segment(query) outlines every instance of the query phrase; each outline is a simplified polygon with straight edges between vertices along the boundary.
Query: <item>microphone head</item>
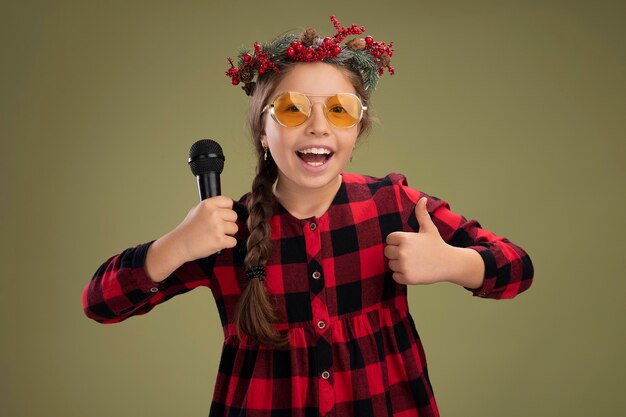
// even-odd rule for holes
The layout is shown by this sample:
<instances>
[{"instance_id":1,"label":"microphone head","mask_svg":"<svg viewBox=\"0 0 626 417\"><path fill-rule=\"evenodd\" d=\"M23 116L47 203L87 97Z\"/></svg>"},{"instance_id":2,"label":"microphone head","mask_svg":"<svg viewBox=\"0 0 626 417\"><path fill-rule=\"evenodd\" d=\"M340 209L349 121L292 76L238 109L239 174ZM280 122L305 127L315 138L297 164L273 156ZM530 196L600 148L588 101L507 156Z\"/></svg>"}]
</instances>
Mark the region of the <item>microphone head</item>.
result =
<instances>
[{"instance_id":1,"label":"microphone head","mask_svg":"<svg viewBox=\"0 0 626 417\"><path fill-rule=\"evenodd\" d=\"M216 142L210 139L201 139L193 144L190 149L188 163L194 176L196 176L212 172L219 174L223 171L225 158L221 146Z\"/></svg>"}]
</instances>

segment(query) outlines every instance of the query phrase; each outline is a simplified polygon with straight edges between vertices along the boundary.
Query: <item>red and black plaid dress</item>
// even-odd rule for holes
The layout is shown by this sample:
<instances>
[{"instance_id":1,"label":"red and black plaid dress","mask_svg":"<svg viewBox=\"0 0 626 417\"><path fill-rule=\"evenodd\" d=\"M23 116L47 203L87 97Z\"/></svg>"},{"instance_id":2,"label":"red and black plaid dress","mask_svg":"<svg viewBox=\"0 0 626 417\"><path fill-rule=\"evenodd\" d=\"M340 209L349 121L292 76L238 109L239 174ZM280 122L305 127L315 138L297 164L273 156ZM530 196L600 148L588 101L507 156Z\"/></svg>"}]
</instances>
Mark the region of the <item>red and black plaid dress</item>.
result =
<instances>
[{"instance_id":1,"label":"red and black plaid dress","mask_svg":"<svg viewBox=\"0 0 626 417\"><path fill-rule=\"evenodd\" d=\"M291 350L271 350L247 337L238 340L233 319L239 297L248 282L243 267L247 229L242 221L237 237L239 245L220 254L186 263L160 284L155 285L145 273L144 262L149 243L128 249L106 261L97 271L83 293L83 303L87 316L103 323L115 323L134 315L144 314L160 303L199 286L210 287L216 302L225 336L209 417L255 416L272 417L336 416L383 417L437 416L438 412L428 376L424 351L407 305L407 287L393 280L383 253L385 238L391 231L418 231L414 209L419 197L428 196L427 209L444 240L453 246L470 247L479 252L485 263L485 281L483 287L473 291L474 295L493 298L511 298L530 287L534 269L528 256L521 248L450 211L447 203L408 187L403 176L394 173L382 179L344 173L342 185L327 212L319 218L296 219L277 202L271 222L273 251L268 263L266 285L274 300L279 319L276 328L289 333Z\"/></svg>"}]
</instances>

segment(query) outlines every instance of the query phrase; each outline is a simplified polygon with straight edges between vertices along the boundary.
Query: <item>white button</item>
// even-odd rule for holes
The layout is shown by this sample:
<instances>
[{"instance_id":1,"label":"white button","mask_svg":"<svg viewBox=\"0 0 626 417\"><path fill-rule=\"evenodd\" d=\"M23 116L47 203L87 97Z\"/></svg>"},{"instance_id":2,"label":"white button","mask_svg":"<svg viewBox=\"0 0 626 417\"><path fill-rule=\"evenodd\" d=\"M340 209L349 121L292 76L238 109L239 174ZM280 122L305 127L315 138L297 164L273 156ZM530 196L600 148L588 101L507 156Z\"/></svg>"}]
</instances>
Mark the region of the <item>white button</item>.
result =
<instances>
[{"instance_id":1,"label":"white button","mask_svg":"<svg viewBox=\"0 0 626 417\"><path fill-rule=\"evenodd\" d=\"M323 371L325 372L322 372L321 377L326 380L329 379L330 375L331 374L327 371Z\"/></svg>"},{"instance_id":2,"label":"white button","mask_svg":"<svg viewBox=\"0 0 626 417\"><path fill-rule=\"evenodd\" d=\"M317 223L313 222L310 225L310 230L312 231L316 230L317 225L315 224Z\"/></svg>"},{"instance_id":3,"label":"white button","mask_svg":"<svg viewBox=\"0 0 626 417\"><path fill-rule=\"evenodd\" d=\"M150 290L150 292L154 293L158 292L159 289L156 287L151 287Z\"/></svg>"},{"instance_id":4,"label":"white button","mask_svg":"<svg viewBox=\"0 0 626 417\"><path fill-rule=\"evenodd\" d=\"M324 329L326 325L324 321L319 321L317 324L318 328L323 329Z\"/></svg>"},{"instance_id":5,"label":"white button","mask_svg":"<svg viewBox=\"0 0 626 417\"><path fill-rule=\"evenodd\" d=\"M315 271L312 275L313 278L317 280L318 279L322 276L321 275L319 271Z\"/></svg>"}]
</instances>

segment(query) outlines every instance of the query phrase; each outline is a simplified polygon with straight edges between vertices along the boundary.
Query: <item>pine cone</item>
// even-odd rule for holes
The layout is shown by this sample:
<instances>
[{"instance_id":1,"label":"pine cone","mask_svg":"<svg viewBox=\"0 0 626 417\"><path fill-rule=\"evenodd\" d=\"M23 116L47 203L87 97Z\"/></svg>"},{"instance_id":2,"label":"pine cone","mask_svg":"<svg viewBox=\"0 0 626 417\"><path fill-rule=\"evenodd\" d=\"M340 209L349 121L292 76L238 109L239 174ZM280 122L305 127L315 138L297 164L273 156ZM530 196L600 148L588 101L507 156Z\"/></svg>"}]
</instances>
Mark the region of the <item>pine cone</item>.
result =
<instances>
[{"instance_id":1,"label":"pine cone","mask_svg":"<svg viewBox=\"0 0 626 417\"><path fill-rule=\"evenodd\" d=\"M245 82L243 83L248 83L252 81L254 77L254 71L249 67L244 67L239 71L239 75L240 81Z\"/></svg>"},{"instance_id":2,"label":"pine cone","mask_svg":"<svg viewBox=\"0 0 626 417\"><path fill-rule=\"evenodd\" d=\"M366 43L364 39L362 38L355 38L346 43L347 47L351 49L352 50L361 50L365 49Z\"/></svg>"},{"instance_id":3,"label":"pine cone","mask_svg":"<svg viewBox=\"0 0 626 417\"><path fill-rule=\"evenodd\" d=\"M310 47L315 44L315 43L317 39L317 34L315 29L313 28L308 28L302 33L301 37L301 41L304 47Z\"/></svg>"},{"instance_id":4,"label":"pine cone","mask_svg":"<svg viewBox=\"0 0 626 417\"><path fill-rule=\"evenodd\" d=\"M248 82L250 83L245 83L245 85L241 87L245 92L247 96L251 96L253 95L256 84L255 82Z\"/></svg>"}]
</instances>

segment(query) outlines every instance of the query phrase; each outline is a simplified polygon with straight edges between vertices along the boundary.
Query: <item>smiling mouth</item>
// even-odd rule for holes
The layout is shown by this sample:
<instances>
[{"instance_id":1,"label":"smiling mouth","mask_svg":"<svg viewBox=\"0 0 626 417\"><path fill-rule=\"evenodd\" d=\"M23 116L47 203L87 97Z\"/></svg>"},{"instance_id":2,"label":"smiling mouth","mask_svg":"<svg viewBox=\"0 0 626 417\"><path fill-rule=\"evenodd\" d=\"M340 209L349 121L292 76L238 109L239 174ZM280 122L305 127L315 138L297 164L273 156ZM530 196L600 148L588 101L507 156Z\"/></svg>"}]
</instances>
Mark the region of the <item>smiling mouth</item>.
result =
<instances>
[{"instance_id":1,"label":"smiling mouth","mask_svg":"<svg viewBox=\"0 0 626 417\"><path fill-rule=\"evenodd\" d=\"M306 163L312 166L320 166L324 164L334 153L327 149L323 148L308 148L296 152L297 156Z\"/></svg>"}]
</instances>

